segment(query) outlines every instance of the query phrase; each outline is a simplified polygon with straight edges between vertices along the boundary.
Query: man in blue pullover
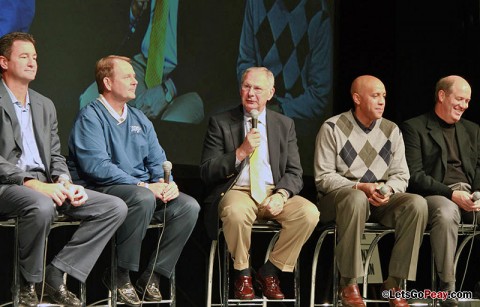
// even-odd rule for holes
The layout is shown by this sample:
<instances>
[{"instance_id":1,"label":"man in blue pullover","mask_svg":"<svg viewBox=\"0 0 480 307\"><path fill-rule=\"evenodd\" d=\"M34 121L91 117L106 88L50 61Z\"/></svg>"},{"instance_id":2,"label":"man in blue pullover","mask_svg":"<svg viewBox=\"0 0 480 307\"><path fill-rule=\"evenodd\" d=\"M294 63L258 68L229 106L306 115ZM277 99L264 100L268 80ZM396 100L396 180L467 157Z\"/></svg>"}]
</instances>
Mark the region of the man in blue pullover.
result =
<instances>
[{"instance_id":1,"label":"man in blue pullover","mask_svg":"<svg viewBox=\"0 0 480 307\"><path fill-rule=\"evenodd\" d=\"M200 208L198 202L188 195L181 193L170 175L164 179L164 170L162 164L167 160L165 152L159 143L152 122L139 110L128 106L127 102L135 98L135 91L138 83L129 58L111 55L99 60L96 65L96 80L100 96L81 110L74 124L69 141L69 152L80 179L85 181L87 186L104 193L117 196L125 201L128 207L128 216L117 232L117 242L118 264L116 281L119 299L129 305L137 306L141 303L135 289L141 293L145 293L146 300L159 301L161 296L158 286L160 274L170 279L176 263L195 225ZM137 281L134 288L130 281L129 270L138 271L139 267L141 243L152 217L166 224L158 252L152 255L146 269ZM110 288L108 272L105 273L104 282Z\"/></svg>"}]
</instances>

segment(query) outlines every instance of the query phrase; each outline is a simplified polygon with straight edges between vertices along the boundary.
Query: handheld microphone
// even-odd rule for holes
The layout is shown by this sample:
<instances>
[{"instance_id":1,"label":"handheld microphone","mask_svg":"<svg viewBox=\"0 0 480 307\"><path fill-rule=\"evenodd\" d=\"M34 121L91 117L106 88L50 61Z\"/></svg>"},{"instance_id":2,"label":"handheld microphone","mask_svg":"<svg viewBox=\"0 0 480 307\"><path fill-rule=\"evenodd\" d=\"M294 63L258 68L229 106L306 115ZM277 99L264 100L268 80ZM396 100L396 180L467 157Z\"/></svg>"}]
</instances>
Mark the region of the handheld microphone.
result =
<instances>
[{"instance_id":1,"label":"handheld microphone","mask_svg":"<svg viewBox=\"0 0 480 307\"><path fill-rule=\"evenodd\" d=\"M254 109L252 110L251 110L250 114L252 118L252 128L257 128L258 124L258 118L259 114L258 110Z\"/></svg>"},{"instance_id":2,"label":"handheld microphone","mask_svg":"<svg viewBox=\"0 0 480 307\"><path fill-rule=\"evenodd\" d=\"M478 200L480 200L480 192L478 191L477 191L473 193L472 197L472 201L475 202Z\"/></svg>"},{"instance_id":3,"label":"handheld microphone","mask_svg":"<svg viewBox=\"0 0 480 307\"><path fill-rule=\"evenodd\" d=\"M383 185L376 190L380 191L378 192L384 196L388 194L390 191L389 187L387 185Z\"/></svg>"},{"instance_id":4,"label":"handheld microphone","mask_svg":"<svg viewBox=\"0 0 480 307\"><path fill-rule=\"evenodd\" d=\"M172 163L169 161L164 161L162 165L164 172L164 182L168 184L169 183L172 167Z\"/></svg>"}]
</instances>

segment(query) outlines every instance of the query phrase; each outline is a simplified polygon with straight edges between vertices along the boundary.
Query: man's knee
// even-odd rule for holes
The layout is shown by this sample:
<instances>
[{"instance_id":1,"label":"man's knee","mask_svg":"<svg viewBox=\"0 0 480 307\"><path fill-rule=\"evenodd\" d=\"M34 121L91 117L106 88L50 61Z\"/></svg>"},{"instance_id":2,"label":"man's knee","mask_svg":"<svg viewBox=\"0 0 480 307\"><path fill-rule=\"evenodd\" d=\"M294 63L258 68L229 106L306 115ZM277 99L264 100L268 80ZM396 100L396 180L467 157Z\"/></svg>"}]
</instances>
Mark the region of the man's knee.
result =
<instances>
[{"instance_id":1,"label":"man's knee","mask_svg":"<svg viewBox=\"0 0 480 307\"><path fill-rule=\"evenodd\" d=\"M56 206L51 198L45 196L41 196L32 201L30 208L26 214L34 218L37 224L51 224L56 216Z\"/></svg>"},{"instance_id":2,"label":"man's knee","mask_svg":"<svg viewBox=\"0 0 480 307\"><path fill-rule=\"evenodd\" d=\"M304 223L310 225L314 227L316 226L318 222L320 217L320 213L316 206L312 203L309 201L305 199L304 201L299 208L299 209L302 213Z\"/></svg>"},{"instance_id":3,"label":"man's knee","mask_svg":"<svg viewBox=\"0 0 480 307\"><path fill-rule=\"evenodd\" d=\"M156 199L154 194L150 191L149 190L142 187L138 187L138 188L132 191L131 199L130 204L126 204L130 207L134 205L136 210L142 210L146 212L150 211L153 213L155 209L156 205Z\"/></svg>"},{"instance_id":4,"label":"man's knee","mask_svg":"<svg viewBox=\"0 0 480 307\"><path fill-rule=\"evenodd\" d=\"M179 198L178 199L181 203L181 211L182 211L181 215L186 217L185 218L189 221L195 223L198 217L200 209L200 206L198 202L192 197L188 195L184 194L180 194Z\"/></svg>"},{"instance_id":5,"label":"man's knee","mask_svg":"<svg viewBox=\"0 0 480 307\"><path fill-rule=\"evenodd\" d=\"M428 208L429 219L432 225L442 225L446 227L458 227L461 219L460 215L460 211L457 205L445 197L437 195L438 196L432 196L426 197Z\"/></svg>"},{"instance_id":6,"label":"man's knee","mask_svg":"<svg viewBox=\"0 0 480 307\"><path fill-rule=\"evenodd\" d=\"M338 195L335 200L336 210L338 212L342 212L342 214L346 214L352 216L352 218L357 217L365 217L368 215L369 205L368 199L363 191L347 188L349 189L343 189Z\"/></svg>"},{"instance_id":7,"label":"man's knee","mask_svg":"<svg viewBox=\"0 0 480 307\"><path fill-rule=\"evenodd\" d=\"M428 215L428 210L427 201L422 196L415 194L408 194L408 205L406 206L412 213L415 216L426 219Z\"/></svg>"},{"instance_id":8,"label":"man's knee","mask_svg":"<svg viewBox=\"0 0 480 307\"><path fill-rule=\"evenodd\" d=\"M109 197L108 202L106 202L110 208L113 213L112 215L116 217L117 220L121 221L125 220L126 217L128 212L128 208L126 204L123 200L119 198L114 196L108 195Z\"/></svg>"},{"instance_id":9,"label":"man's knee","mask_svg":"<svg viewBox=\"0 0 480 307\"><path fill-rule=\"evenodd\" d=\"M227 219L229 223L236 224L241 224L247 222L253 223L255 219L256 215L252 212L253 209L246 206L228 205L230 206L224 206L220 215L220 217L224 223Z\"/></svg>"}]
</instances>

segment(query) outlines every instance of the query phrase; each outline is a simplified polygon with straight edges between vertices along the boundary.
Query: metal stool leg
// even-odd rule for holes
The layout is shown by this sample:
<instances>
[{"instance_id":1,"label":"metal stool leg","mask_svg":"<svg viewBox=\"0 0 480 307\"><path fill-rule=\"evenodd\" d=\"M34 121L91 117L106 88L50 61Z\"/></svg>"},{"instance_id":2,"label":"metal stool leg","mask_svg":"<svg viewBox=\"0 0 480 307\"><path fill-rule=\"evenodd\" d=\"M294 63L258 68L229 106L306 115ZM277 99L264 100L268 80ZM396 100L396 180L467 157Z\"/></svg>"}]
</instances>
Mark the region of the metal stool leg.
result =
<instances>
[{"instance_id":1,"label":"metal stool leg","mask_svg":"<svg viewBox=\"0 0 480 307\"><path fill-rule=\"evenodd\" d=\"M212 297L213 277L213 270L215 259L215 254L218 241L217 240L213 240L211 244L211 248L210 249L208 266L207 279L207 290L206 305L207 307L211 307L212 301Z\"/></svg>"},{"instance_id":2,"label":"metal stool leg","mask_svg":"<svg viewBox=\"0 0 480 307\"><path fill-rule=\"evenodd\" d=\"M15 218L14 237L14 258L13 279L13 283L12 287L13 292L12 295L13 305L14 307L18 307L19 305L20 283L20 277L19 250L18 252L19 246L19 217Z\"/></svg>"},{"instance_id":3,"label":"metal stool leg","mask_svg":"<svg viewBox=\"0 0 480 307\"><path fill-rule=\"evenodd\" d=\"M335 238L336 230L335 225L333 228L328 228L321 233L319 239L318 239L314 250L312 262L311 281L310 303L310 307L315 307L315 299L316 281L317 269L319 258L320 253L323 242L327 235L333 234ZM334 273L333 284L332 289L333 287L333 292L332 305L336 306L337 286L338 281L335 274L337 272L336 268L335 251L334 254L333 267ZM335 247L335 242L334 245Z\"/></svg>"},{"instance_id":4,"label":"metal stool leg","mask_svg":"<svg viewBox=\"0 0 480 307\"><path fill-rule=\"evenodd\" d=\"M222 277L223 283L223 306L228 307L229 293L229 254L226 242L224 242L223 249L223 279Z\"/></svg>"},{"instance_id":5,"label":"metal stool leg","mask_svg":"<svg viewBox=\"0 0 480 307\"><path fill-rule=\"evenodd\" d=\"M116 233L111 239L111 261L110 284L112 288L111 291L109 288L110 296L110 304L112 307L116 307L117 305L117 287L116 283L117 275L116 277L117 269L117 264L116 243Z\"/></svg>"}]
</instances>

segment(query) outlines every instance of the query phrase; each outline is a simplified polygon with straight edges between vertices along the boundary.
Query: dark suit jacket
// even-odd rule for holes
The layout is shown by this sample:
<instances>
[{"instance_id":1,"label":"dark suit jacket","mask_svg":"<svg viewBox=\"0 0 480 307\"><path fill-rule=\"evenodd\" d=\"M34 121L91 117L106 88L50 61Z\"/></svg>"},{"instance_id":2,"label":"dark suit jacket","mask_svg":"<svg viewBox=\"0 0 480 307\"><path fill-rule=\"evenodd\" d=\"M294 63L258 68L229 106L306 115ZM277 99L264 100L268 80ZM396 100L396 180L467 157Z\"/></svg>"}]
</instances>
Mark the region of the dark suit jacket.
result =
<instances>
[{"instance_id":1,"label":"dark suit jacket","mask_svg":"<svg viewBox=\"0 0 480 307\"><path fill-rule=\"evenodd\" d=\"M242 144L244 137L243 107L236 108L212 117L210 120L208 129L205 139L200 168L201 177L210 192L205 201L204 206L207 231L211 238L217 238L218 222L218 203L225 192L234 184L241 168L235 168L236 155L235 151ZM302 170L297 144L294 122L289 118L276 112L267 110L266 117L267 125L266 125L270 163L274 182L276 189L287 189L291 195L297 195L303 187Z\"/></svg>"},{"instance_id":2,"label":"dark suit jacket","mask_svg":"<svg viewBox=\"0 0 480 307\"><path fill-rule=\"evenodd\" d=\"M442 195L450 199L453 192L449 187L442 183L445 175L447 164L447 150L440 124L434 112L430 112L406 121L401 127L405 143L406 151L406 157L410 172L409 190L424 196L433 195ZM455 124L456 132L456 137L459 149L459 153L462 164L463 170L473 190L471 191L480 190L480 129L478 125L465 119L462 119Z\"/></svg>"},{"instance_id":3,"label":"dark suit jacket","mask_svg":"<svg viewBox=\"0 0 480 307\"><path fill-rule=\"evenodd\" d=\"M34 133L42 161L45 166L46 177L51 181L56 177L62 174L69 174L64 158L61 154L60 149L60 141L57 132L57 120L55 107L51 100L32 90L29 90ZM22 185L25 177L31 177L30 175L19 168L16 165L23 151L20 126L11 100L3 83L0 80L0 195L5 190L5 185L12 184Z\"/></svg>"}]
</instances>

